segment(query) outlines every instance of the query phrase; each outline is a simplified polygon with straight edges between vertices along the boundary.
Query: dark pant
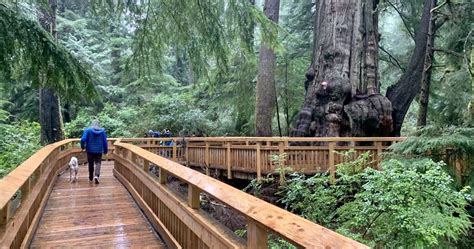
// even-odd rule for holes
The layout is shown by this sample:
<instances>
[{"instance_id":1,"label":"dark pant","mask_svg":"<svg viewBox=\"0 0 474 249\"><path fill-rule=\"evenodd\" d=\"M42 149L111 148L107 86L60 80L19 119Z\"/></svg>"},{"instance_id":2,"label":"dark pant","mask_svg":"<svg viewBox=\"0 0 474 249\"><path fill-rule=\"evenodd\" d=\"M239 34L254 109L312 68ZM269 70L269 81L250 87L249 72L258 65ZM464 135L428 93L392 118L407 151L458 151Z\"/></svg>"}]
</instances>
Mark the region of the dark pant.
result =
<instances>
[{"instance_id":1,"label":"dark pant","mask_svg":"<svg viewBox=\"0 0 474 249\"><path fill-rule=\"evenodd\" d=\"M94 163L95 165L95 176L98 177L100 176L100 171L102 158L102 154L100 152L99 154L93 153L89 153L88 151L87 156L88 165L89 173L89 180L93 181L94 171Z\"/></svg>"}]
</instances>

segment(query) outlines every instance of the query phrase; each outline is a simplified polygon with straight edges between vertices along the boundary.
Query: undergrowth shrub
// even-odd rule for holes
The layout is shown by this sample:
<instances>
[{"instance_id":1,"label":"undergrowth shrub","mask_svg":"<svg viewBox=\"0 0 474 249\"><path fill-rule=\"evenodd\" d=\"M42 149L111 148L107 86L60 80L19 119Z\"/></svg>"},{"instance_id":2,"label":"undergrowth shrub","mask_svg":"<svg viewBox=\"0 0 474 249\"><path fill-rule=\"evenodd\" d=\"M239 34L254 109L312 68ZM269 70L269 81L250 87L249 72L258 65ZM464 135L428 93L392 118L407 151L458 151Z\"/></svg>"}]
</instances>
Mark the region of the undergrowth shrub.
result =
<instances>
[{"instance_id":1,"label":"undergrowth shrub","mask_svg":"<svg viewBox=\"0 0 474 249\"><path fill-rule=\"evenodd\" d=\"M370 163L370 155L366 153L353 160L347 160L336 167L336 184L330 184L330 176L326 173L320 173L310 177L299 173L293 173L288 180L286 185L281 185L278 193L281 197L279 201L284 204L287 209L319 224L374 247L400 247L404 248L451 247L466 234L471 225L466 208L470 200L469 187L462 188L459 192L452 187L453 179L443 168L446 164L425 158L397 160L391 159L382 162L380 171L365 167Z\"/></svg>"},{"instance_id":2,"label":"undergrowth shrub","mask_svg":"<svg viewBox=\"0 0 474 249\"><path fill-rule=\"evenodd\" d=\"M6 123L2 123L0 120L0 178L2 178L41 148L40 139L40 127L38 123L25 121L24 122Z\"/></svg>"}]
</instances>

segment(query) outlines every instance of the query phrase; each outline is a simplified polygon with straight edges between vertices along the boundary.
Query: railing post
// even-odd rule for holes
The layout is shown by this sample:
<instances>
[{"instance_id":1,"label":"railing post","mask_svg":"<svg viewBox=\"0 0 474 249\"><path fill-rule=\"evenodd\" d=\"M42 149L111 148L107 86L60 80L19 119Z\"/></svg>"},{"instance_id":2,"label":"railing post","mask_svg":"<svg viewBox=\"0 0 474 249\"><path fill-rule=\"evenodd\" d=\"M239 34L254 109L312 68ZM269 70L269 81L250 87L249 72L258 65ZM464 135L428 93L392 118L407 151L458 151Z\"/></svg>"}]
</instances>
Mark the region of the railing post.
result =
<instances>
[{"instance_id":1,"label":"railing post","mask_svg":"<svg viewBox=\"0 0 474 249\"><path fill-rule=\"evenodd\" d=\"M7 205L0 210L0 225L3 225L7 223L10 218L11 214L10 215L10 210L11 200L7 202Z\"/></svg>"},{"instance_id":2,"label":"railing post","mask_svg":"<svg viewBox=\"0 0 474 249\"><path fill-rule=\"evenodd\" d=\"M189 141L188 141L185 148L185 158L186 166L189 167L189 159L188 154L189 156Z\"/></svg>"},{"instance_id":3,"label":"railing post","mask_svg":"<svg viewBox=\"0 0 474 249\"><path fill-rule=\"evenodd\" d=\"M279 142L279 154L285 153L284 152L284 143L283 142Z\"/></svg>"},{"instance_id":4,"label":"railing post","mask_svg":"<svg viewBox=\"0 0 474 249\"><path fill-rule=\"evenodd\" d=\"M256 142L256 165L257 181L261 182L261 146L260 142Z\"/></svg>"},{"instance_id":5,"label":"railing post","mask_svg":"<svg viewBox=\"0 0 474 249\"><path fill-rule=\"evenodd\" d=\"M209 165L209 144L206 140L205 147L205 159L206 175L210 176Z\"/></svg>"},{"instance_id":6,"label":"railing post","mask_svg":"<svg viewBox=\"0 0 474 249\"><path fill-rule=\"evenodd\" d=\"M331 184L334 184L335 182L335 170L336 172L335 165L335 142L329 142L329 147L328 145L329 153L329 164L330 176L330 180Z\"/></svg>"},{"instance_id":7,"label":"railing post","mask_svg":"<svg viewBox=\"0 0 474 249\"><path fill-rule=\"evenodd\" d=\"M195 186L191 184L188 184L188 204L191 208L195 209L199 209L200 205L200 189Z\"/></svg>"},{"instance_id":8,"label":"railing post","mask_svg":"<svg viewBox=\"0 0 474 249\"><path fill-rule=\"evenodd\" d=\"M382 160L382 142L378 141L376 143L375 141L375 145L377 150L377 157L376 164L377 162L376 168L379 169L380 169L380 165Z\"/></svg>"},{"instance_id":9,"label":"railing post","mask_svg":"<svg viewBox=\"0 0 474 249\"><path fill-rule=\"evenodd\" d=\"M227 177L228 179L232 179L231 161L231 146L230 142L227 142L226 158L227 170Z\"/></svg>"},{"instance_id":10,"label":"railing post","mask_svg":"<svg viewBox=\"0 0 474 249\"><path fill-rule=\"evenodd\" d=\"M177 162L177 146L176 139L171 140L173 141L173 155L172 157L173 161Z\"/></svg>"},{"instance_id":11,"label":"railing post","mask_svg":"<svg viewBox=\"0 0 474 249\"><path fill-rule=\"evenodd\" d=\"M148 173L149 171L149 162L148 161L144 159L143 165L143 169L145 173Z\"/></svg>"},{"instance_id":12,"label":"railing post","mask_svg":"<svg viewBox=\"0 0 474 249\"><path fill-rule=\"evenodd\" d=\"M167 172L163 169L160 167L159 170L159 183L162 184L166 184L167 182Z\"/></svg>"},{"instance_id":13,"label":"railing post","mask_svg":"<svg viewBox=\"0 0 474 249\"><path fill-rule=\"evenodd\" d=\"M455 158L455 172L457 180L461 183L463 182L463 180L464 164L462 158L461 159L459 155L456 155Z\"/></svg>"},{"instance_id":14,"label":"railing post","mask_svg":"<svg viewBox=\"0 0 474 249\"><path fill-rule=\"evenodd\" d=\"M265 228L253 221L249 221L247 225L247 248L258 249L264 249L268 248L268 244L267 231Z\"/></svg>"},{"instance_id":15,"label":"railing post","mask_svg":"<svg viewBox=\"0 0 474 249\"><path fill-rule=\"evenodd\" d=\"M28 195L30 191L31 187L31 177L32 176L28 177L28 179L23 185L20 189L22 197L22 199Z\"/></svg>"}]
</instances>

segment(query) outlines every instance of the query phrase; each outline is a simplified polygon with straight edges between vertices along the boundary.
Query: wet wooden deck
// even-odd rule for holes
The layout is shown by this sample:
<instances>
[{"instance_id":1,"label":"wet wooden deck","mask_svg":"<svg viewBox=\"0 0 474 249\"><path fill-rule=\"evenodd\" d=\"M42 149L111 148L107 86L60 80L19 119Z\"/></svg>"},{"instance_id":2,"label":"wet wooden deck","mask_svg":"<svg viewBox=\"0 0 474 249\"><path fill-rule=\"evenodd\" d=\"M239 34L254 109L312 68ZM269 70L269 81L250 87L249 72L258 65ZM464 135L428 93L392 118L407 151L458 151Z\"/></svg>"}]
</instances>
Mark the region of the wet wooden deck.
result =
<instances>
[{"instance_id":1,"label":"wet wooden deck","mask_svg":"<svg viewBox=\"0 0 474 249\"><path fill-rule=\"evenodd\" d=\"M79 174L79 180L74 183L69 183L69 171L65 172L56 183L48 201L44 212L31 244L31 248L59 247L102 248L165 248L164 244L154 231L128 192L112 174L113 162L103 162L102 166L100 184L89 183L87 166L80 165Z\"/></svg>"}]
</instances>

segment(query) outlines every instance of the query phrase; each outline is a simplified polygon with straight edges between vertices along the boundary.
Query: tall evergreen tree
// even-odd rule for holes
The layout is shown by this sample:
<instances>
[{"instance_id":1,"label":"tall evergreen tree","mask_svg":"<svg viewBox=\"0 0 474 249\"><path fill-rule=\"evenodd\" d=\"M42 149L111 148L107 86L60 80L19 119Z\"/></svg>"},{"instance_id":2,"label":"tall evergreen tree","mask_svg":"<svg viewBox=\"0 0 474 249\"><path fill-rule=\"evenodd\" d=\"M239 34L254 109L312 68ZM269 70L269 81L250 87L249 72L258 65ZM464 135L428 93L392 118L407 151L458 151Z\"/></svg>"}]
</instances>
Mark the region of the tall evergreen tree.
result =
<instances>
[{"instance_id":1,"label":"tall evergreen tree","mask_svg":"<svg viewBox=\"0 0 474 249\"><path fill-rule=\"evenodd\" d=\"M256 136L272 136L272 124L273 112L275 105L276 94L275 77L275 71L276 55L272 48L264 41L260 47L259 61L257 81L256 92L256 103L255 120ZM274 22L277 23L279 18L279 10L280 0L265 0L264 7L264 12L267 17Z\"/></svg>"},{"instance_id":2,"label":"tall evergreen tree","mask_svg":"<svg viewBox=\"0 0 474 249\"><path fill-rule=\"evenodd\" d=\"M40 88L39 93L39 120L41 127L41 144L48 144L64 139L64 132L60 101L59 97L52 88ZM41 25L46 31L50 32L55 41L57 40L56 18L57 4L57 0L49 0L48 3L49 3L48 7L44 6L40 6L39 17L39 21ZM49 78L44 80L50 80Z\"/></svg>"}]
</instances>

